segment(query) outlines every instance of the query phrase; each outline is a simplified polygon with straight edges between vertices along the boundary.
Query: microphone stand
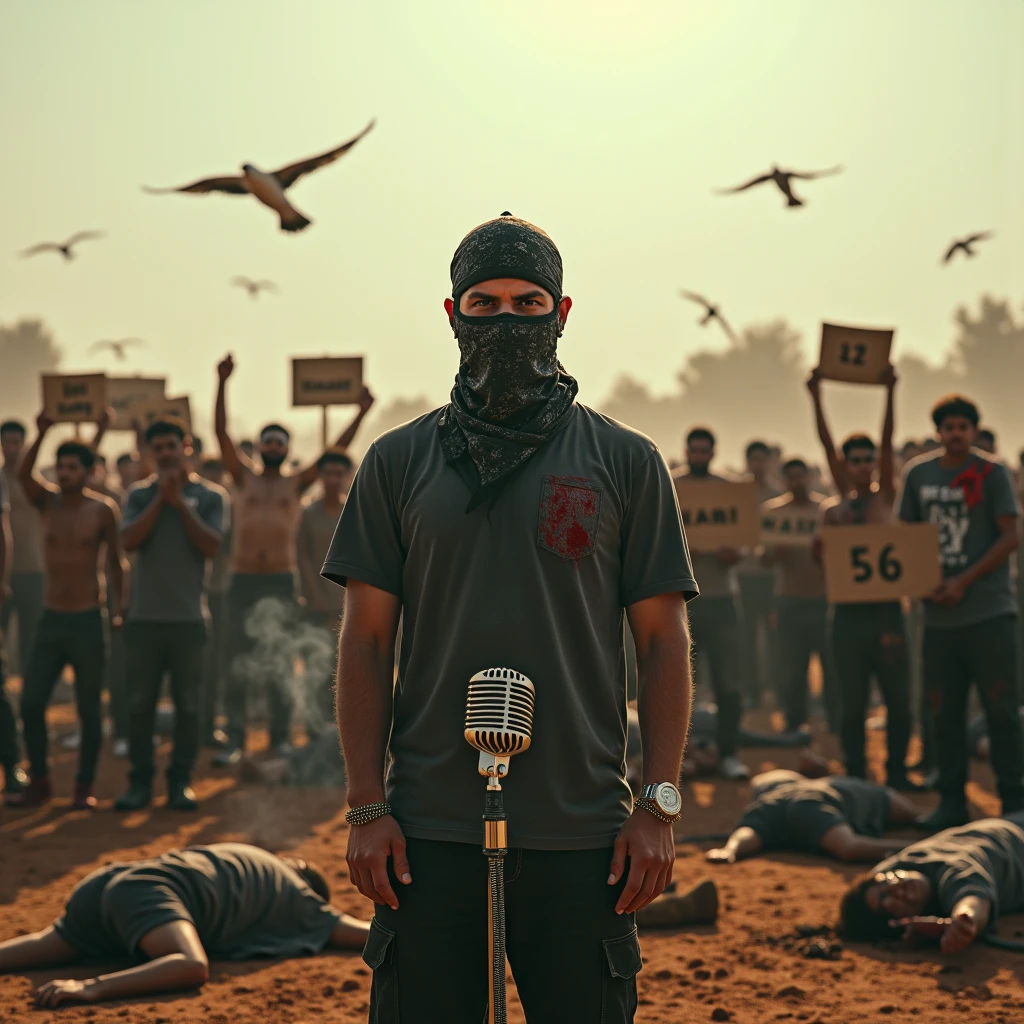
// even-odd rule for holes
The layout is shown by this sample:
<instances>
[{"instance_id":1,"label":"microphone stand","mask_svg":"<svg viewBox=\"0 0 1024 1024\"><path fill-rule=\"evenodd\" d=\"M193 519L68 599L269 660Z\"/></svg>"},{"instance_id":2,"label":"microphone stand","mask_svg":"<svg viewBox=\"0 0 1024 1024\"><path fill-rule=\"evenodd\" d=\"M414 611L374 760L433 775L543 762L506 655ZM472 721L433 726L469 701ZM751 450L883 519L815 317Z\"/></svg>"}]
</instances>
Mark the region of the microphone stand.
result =
<instances>
[{"instance_id":1,"label":"microphone stand","mask_svg":"<svg viewBox=\"0 0 1024 1024\"><path fill-rule=\"evenodd\" d=\"M503 861L507 851L507 819L504 811L500 777L508 767L498 762L494 774L489 774L485 799L483 852L488 861L488 949L490 966L488 1024L507 1024L506 989L505 911Z\"/></svg>"}]
</instances>

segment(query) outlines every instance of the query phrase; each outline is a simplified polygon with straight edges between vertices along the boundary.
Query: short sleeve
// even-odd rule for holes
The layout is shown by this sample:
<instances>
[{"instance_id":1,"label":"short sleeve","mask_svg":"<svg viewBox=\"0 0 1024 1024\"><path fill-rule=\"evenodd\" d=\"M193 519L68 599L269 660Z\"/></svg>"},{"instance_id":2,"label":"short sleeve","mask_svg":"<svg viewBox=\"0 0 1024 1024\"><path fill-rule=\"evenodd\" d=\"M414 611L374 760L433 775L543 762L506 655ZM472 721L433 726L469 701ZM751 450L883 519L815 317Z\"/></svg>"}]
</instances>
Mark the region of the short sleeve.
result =
<instances>
[{"instance_id":1,"label":"short sleeve","mask_svg":"<svg viewBox=\"0 0 1024 1024\"><path fill-rule=\"evenodd\" d=\"M1017 498L1009 472L1005 466L1000 464L994 464L988 483L988 494L992 507L992 513L994 517L1017 516L1021 513Z\"/></svg>"},{"instance_id":2,"label":"short sleeve","mask_svg":"<svg viewBox=\"0 0 1024 1024\"><path fill-rule=\"evenodd\" d=\"M786 826L794 847L812 852L817 851L825 834L838 825L848 824L847 818L841 809L818 798L797 798L790 802L786 815Z\"/></svg>"},{"instance_id":3,"label":"short sleeve","mask_svg":"<svg viewBox=\"0 0 1024 1024\"><path fill-rule=\"evenodd\" d=\"M621 599L624 607L664 593L681 592L687 601L698 595L698 591L686 542L676 493L670 473L660 453L655 449L634 474L631 482L627 508L621 525Z\"/></svg>"},{"instance_id":4,"label":"short sleeve","mask_svg":"<svg viewBox=\"0 0 1024 1024\"><path fill-rule=\"evenodd\" d=\"M989 872L972 862L966 863L961 861L950 865L941 873L936 881L936 897L943 913L948 916L959 901L968 896L976 896L989 901L991 905L990 925L996 921L1000 912L1000 905L998 888Z\"/></svg>"},{"instance_id":5,"label":"short sleeve","mask_svg":"<svg viewBox=\"0 0 1024 1024\"><path fill-rule=\"evenodd\" d=\"M116 934L126 949L133 955L138 954L141 940L154 929L175 921L185 921L195 926L195 922L178 894L165 882L149 877L135 875L129 871L114 880L105 890L102 903L102 915L110 930Z\"/></svg>"},{"instance_id":6,"label":"short sleeve","mask_svg":"<svg viewBox=\"0 0 1024 1024\"><path fill-rule=\"evenodd\" d=\"M406 554L402 544L401 530L383 460L375 443L362 462L356 474L321 572L323 577L343 586L352 578L401 597L404 565Z\"/></svg>"},{"instance_id":7,"label":"short sleeve","mask_svg":"<svg viewBox=\"0 0 1024 1024\"><path fill-rule=\"evenodd\" d=\"M225 505L222 495L216 491L210 490L206 500L202 502L197 510L200 517L206 525L222 534L225 529Z\"/></svg>"},{"instance_id":8,"label":"short sleeve","mask_svg":"<svg viewBox=\"0 0 1024 1024\"><path fill-rule=\"evenodd\" d=\"M787 832L785 818L785 804L777 801L756 801L746 808L736 827L737 829L745 827L753 830L761 840L765 850L784 848L787 844Z\"/></svg>"},{"instance_id":9,"label":"short sleeve","mask_svg":"<svg viewBox=\"0 0 1024 1024\"><path fill-rule=\"evenodd\" d=\"M124 508L121 526L122 530L129 525L141 515L150 504L150 492L149 487L129 490L124 501Z\"/></svg>"},{"instance_id":10,"label":"short sleeve","mask_svg":"<svg viewBox=\"0 0 1024 1024\"><path fill-rule=\"evenodd\" d=\"M922 522L922 514L918 497L918 493L912 479L914 471L913 467L909 467L903 473L900 497L897 503L898 510L898 517L902 522Z\"/></svg>"}]
</instances>

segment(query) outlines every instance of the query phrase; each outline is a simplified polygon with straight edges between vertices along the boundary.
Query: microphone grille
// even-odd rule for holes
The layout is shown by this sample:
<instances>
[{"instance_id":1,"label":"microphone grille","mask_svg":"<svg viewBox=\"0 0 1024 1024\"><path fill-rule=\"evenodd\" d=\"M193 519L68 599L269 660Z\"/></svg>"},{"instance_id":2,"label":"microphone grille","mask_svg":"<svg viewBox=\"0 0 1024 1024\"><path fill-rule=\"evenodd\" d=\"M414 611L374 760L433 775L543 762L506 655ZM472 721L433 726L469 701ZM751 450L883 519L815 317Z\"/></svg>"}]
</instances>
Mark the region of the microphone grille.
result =
<instances>
[{"instance_id":1,"label":"microphone grille","mask_svg":"<svg viewBox=\"0 0 1024 1024\"><path fill-rule=\"evenodd\" d=\"M518 753L527 749L531 741L535 694L534 684L523 674L508 668L490 668L475 674L470 681L468 694L465 727L465 739L477 749L496 756Z\"/></svg>"}]
</instances>

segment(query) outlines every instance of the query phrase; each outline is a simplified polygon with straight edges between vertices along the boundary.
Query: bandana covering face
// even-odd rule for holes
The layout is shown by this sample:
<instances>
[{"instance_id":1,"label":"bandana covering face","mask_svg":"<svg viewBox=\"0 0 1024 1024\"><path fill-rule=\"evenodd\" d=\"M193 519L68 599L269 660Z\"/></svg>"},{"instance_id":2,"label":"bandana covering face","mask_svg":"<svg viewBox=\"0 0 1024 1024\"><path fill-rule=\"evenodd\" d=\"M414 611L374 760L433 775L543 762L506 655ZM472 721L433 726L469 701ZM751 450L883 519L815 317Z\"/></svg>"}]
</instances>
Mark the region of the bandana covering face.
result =
<instances>
[{"instance_id":1,"label":"bandana covering face","mask_svg":"<svg viewBox=\"0 0 1024 1024\"><path fill-rule=\"evenodd\" d=\"M521 278L549 290L557 305L561 291L561 258L551 239L536 227L507 214L472 231L461 243L451 265L454 305L453 329L460 346L460 365L450 400L439 421L440 442L446 461L458 470L472 491L467 513L489 499L493 503L506 480L568 422L579 386L565 371L557 359L557 340L561 332L557 309L544 316L497 315L468 317L457 310L460 296L473 285L501 277Z\"/></svg>"}]
</instances>

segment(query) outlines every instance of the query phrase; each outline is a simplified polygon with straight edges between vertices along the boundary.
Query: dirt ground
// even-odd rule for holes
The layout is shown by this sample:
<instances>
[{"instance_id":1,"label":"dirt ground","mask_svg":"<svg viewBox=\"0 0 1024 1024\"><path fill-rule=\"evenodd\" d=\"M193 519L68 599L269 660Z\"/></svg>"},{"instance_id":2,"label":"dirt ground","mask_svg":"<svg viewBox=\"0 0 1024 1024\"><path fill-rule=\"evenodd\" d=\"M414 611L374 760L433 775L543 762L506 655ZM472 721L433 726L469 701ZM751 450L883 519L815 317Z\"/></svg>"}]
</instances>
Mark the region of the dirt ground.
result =
<instances>
[{"instance_id":1,"label":"dirt ground","mask_svg":"<svg viewBox=\"0 0 1024 1024\"><path fill-rule=\"evenodd\" d=\"M720 886L722 909L718 926L642 935L644 967L639 977L640 1022L732 1021L741 1024L782 1021L834 1024L885 1020L935 1024L956 1020L1018 1024L1024 1020L1024 956L981 946L944 962L937 953L863 947L842 949L835 960L805 958L797 930L830 924L844 884L858 869L810 857L785 854L712 869L701 857L706 844L679 843L676 877L684 886L710 874ZM58 913L73 883L103 863L154 855L172 847L227 840L247 841L278 851L295 851L326 868L341 909L366 919L371 907L348 883L344 854L346 839L341 790L269 788L237 783L230 773L210 769L205 754L196 788L203 803L198 815L184 816L159 808L122 817L109 809L125 782L125 763L104 755L98 782L99 812L70 812L68 798L76 755L57 748L54 778L60 798L49 809L33 812L3 811L0 820L0 934L4 937L40 928ZM367 1020L370 975L357 953L330 953L312 959L212 965L211 979L201 992L52 1011L31 1010L31 988L54 976L88 977L96 968L60 969L0 977L0 1020L6 1024L77 1021L156 1024L262 1022L351 1022ZM690 785L685 795L687 809L677 835L728 831L748 797L749 786L712 779ZM998 812L988 769L976 765L970 794L977 816ZM749 750L746 759L756 770L797 765L794 752ZM58 732L70 731L73 711L60 705L51 712ZM884 734L872 732L873 770L879 771ZM831 758L837 754L834 740L819 735L815 747ZM1024 919L1004 920L1003 934L1022 934ZM522 1012L512 995L510 1020L522 1024ZM921 808L930 807L936 798L922 795Z\"/></svg>"}]
</instances>

